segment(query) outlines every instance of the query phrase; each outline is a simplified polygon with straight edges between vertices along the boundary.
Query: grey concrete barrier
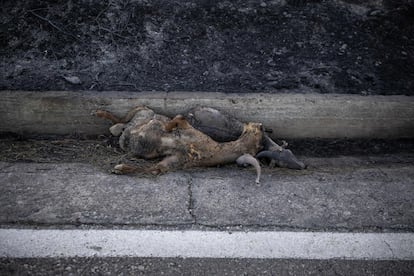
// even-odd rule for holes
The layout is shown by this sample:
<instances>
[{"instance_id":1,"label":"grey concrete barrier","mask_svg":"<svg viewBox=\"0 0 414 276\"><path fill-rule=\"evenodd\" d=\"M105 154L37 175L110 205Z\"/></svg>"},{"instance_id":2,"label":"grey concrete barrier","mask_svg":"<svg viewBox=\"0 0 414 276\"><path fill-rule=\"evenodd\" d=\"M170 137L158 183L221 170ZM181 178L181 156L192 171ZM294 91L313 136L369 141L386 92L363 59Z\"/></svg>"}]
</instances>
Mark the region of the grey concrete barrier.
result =
<instances>
[{"instance_id":1,"label":"grey concrete barrier","mask_svg":"<svg viewBox=\"0 0 414 276\"><path fill-rule=\"evenodd\" d=\"M261 122L268 128L273 130L272 136L279 138L414 138L414 97L404 96L370 96L331 94L267 94L255 93L233 94L210 92L98 92L84 91L80 92L64 91L33 92L27 91L2 91L0 101L0 132L9 132L29 134L56 135L78 134L83 135L97 135L107 133L110 123L90 115L95 109L104 109L110 111L117 115L122 116L131 108L138 105L146 105L159 113L171 116L182 113L198 105L213 107L231 114L243 121L250 121Z\"/></svg>"}]
</instances>

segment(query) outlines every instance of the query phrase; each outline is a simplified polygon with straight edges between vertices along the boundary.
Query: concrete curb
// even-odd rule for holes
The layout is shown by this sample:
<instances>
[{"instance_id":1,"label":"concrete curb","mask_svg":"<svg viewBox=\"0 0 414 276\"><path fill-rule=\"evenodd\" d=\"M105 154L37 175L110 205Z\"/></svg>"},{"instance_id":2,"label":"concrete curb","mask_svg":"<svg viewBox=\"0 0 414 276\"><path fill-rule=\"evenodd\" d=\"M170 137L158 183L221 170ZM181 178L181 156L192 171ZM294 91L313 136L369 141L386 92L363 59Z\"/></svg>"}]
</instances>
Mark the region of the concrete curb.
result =
<instances>
[{"instance_id":1,"label":"concrete curb","mask_svg":"<svg viewBox=\"0 0 414 276\"><path fill-rule=\"evenodd\" d=\"M273 136L281 138L414 138L414 97L404 96L370 96L331 94L263 94L259 93L233 94L210 92L99 92L84 91L80 92L64 91L33 92L27 91L2 91L0 103L0 132L9 132L29 134L64 135L68 134L97 135L108 132L109 123L91 116L91 112L97 109L105 109L121 116L131 108L138 105L147 105L159 113L171 116L184 112L197 105L211 106L235 116L243 121L254 121L261 122L268 128L274 129Z\"/></svg>"}]
</instances>

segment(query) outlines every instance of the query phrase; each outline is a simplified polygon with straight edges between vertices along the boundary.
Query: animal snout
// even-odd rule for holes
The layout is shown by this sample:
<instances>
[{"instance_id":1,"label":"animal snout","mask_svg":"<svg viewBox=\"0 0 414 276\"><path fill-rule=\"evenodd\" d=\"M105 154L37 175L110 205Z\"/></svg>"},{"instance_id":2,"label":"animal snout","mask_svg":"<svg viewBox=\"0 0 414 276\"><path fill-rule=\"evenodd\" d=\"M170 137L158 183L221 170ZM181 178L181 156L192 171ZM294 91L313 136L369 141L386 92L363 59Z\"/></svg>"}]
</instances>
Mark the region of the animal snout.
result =
<instances>
[{"instance_id":1,"label":"animal snout","mask_svg":"<svg viewBox=\"0 0 414 276\"><path fill-rule=\"evenodd\" d=\"M256 158L266 158L272 160L280 167L300 170L306 168L306 165L302 162L298 160L290 150L286 149L282 149L281 151L277 150L273 151L268 151L266 150L261 152L256 155Z\"/></svg>"}]
</instances>

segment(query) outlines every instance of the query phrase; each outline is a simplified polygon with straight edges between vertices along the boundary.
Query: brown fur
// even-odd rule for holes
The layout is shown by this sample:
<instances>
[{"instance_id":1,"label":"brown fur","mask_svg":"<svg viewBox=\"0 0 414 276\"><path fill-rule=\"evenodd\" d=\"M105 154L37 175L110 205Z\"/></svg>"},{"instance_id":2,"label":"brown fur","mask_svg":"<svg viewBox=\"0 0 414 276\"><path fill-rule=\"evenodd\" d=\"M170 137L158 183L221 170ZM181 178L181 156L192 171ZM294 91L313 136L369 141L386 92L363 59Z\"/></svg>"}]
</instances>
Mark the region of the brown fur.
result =
<instances>
[{"instance_id":1,"label":"brown fur","mask_svg":"<svg viewBox=\"0 0 414 276\"><path fill-rule=\"evenodd\" d=\"M132 165L122 164L115 166L115 173L127 173L140 172L157 174L176 169L195 167L207 167L236 162L239 157L245 154L255 155L261 148L263 136L262 125L258 123L250 123L244 124L244 130L240 137L235 141L220 143L215 141L207 135L192 127L183 116L179 115L172 119L150 112L151 110L145 107L138 107L131 110L122 120L108 112L100 110L96 111L96 116L111 120L114 124L121 123L127 124L120 138L120 143L122 148L133 153L138 157L147 159L163 157L164 159L153 167L146 169Z\"/></svg>"}]
</instances>

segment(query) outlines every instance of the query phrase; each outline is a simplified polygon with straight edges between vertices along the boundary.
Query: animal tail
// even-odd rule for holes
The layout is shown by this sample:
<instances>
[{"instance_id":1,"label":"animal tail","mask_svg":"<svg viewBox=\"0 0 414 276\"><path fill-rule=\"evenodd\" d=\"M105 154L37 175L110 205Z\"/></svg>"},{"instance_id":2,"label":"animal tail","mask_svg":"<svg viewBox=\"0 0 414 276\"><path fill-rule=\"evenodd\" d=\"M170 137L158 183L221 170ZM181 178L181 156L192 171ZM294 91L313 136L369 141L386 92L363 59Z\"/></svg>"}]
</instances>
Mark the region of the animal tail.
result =
<instances>
[{"instance_id":1,"label":"animal tail","mask_svg":"<svg viewBox=\"0 0 414 276\"><path fill-rule=\"evenodd\" d=\"M251 165L255 168L257 175L255 182L258 184L260 183L261 172L261 168L259 163L257 159L251 155L249 154L244 154L239 157L238 157L236 161L238 165L242 166L247 165Z\"/></svg>"}]
</instances>

